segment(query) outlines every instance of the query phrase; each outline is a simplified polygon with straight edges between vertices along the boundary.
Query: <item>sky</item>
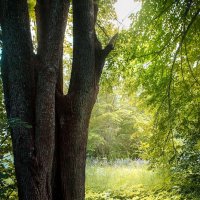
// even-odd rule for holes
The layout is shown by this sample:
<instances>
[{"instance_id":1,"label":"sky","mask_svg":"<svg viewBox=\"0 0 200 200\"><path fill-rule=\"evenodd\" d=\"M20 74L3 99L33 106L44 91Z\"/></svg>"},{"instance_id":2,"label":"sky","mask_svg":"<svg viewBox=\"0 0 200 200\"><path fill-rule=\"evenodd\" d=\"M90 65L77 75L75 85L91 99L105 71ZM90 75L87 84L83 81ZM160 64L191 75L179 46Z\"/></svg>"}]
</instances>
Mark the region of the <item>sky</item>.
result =
<instances>
[{"instance_id":1,"label":"sky","mask_svg":"<svg viewBox=\"0 0 200 200\"><path fill-rule=\"evenodd\" d=\"M120 23L117 25L120 26L120 30L122 28L128 28L130 26L131 22L131 21L128 17L130 14L134 12L135 13L139 11L141 7L141 2L136 1L132 0L119 0L115 3L115 7L114 5L117 14L118 20Z\"/></svg>"}]
</instances>

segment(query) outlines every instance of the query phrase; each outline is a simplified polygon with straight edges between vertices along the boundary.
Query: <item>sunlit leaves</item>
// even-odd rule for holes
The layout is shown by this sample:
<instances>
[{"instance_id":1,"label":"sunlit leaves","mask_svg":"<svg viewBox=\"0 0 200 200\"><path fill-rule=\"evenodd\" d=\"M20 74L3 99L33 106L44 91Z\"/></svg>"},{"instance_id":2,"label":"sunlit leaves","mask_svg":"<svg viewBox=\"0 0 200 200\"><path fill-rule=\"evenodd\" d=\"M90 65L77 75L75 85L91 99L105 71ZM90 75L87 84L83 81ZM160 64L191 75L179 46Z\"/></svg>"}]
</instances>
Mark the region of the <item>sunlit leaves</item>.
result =
<instances>
[{"instance_id":1,"label":"sunlit leaves","mask_svg":"<svg viewBox=\"0 0 200 200\"><path fill-rule=\"evenodd\" d=\"M200 95L200 73L199 57L200 51L200 39L199 34L200 30L199 15L200 10L199 5L200 1L151 1L147 0L143 2L143 7L137 19L132 25L130 32L134 33L135 37L132 41L132 45L135 46L136 52L135 67L137 76L136 77L135 86L141 91L139 96L145 100L148 107L152 108L155 115L154 131L150 141L149 152L149 159L156 163L167 165L171 168L175 167L175 169L185 174L181 178L183 183L186 179L188 172L197 173L196 165L200 166L199 159L199 150L194 148L197 144L200 132L199 117L200 103L199 99ZM137 16L132 16L134 20Z\"/></svg>"},{"instance_id":2,"label":"sunlit leaves","mask_svg":"<svg viewBox=\"0 0 200 200\"><path fill-rule=\"evenodd\" d=\"M129 98L122 90L116 90L114 93L110 94L108 92L100 94L96 104L94 108L93 113L91 119L89 132L88 151L88 157L105 157L109 159L124 158L130 158L134 159L140 157L142 153L146 152L146 148L144 144L146 144L150 130L151 119L149 114L143 111L138 107L133 98Z\"/></svg>"},{"instance_id":3,"label":"sunlit leaves","mask_svg":"<svg viewBox=\"0 0 200 200\"><path fill-rule=\"evenodd\" d=\"M13 157L11 153L12 149L11 139L10 137L10 133L7 122L6 117L6 115L3 101L2 84L1 82L0 85L0 199L8 199L13 200L17 198L16 195L16 183L15 179L13 161Z\"/></svg>"}]
</instances>

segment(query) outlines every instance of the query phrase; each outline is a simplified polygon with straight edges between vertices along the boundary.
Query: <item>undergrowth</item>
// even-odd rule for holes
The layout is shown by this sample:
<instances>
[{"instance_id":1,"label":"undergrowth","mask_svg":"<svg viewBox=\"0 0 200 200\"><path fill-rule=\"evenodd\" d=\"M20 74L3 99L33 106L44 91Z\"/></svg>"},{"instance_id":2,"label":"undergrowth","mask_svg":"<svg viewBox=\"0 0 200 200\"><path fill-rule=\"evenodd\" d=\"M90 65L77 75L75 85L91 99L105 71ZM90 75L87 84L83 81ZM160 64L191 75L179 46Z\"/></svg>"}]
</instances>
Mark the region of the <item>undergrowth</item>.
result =
<instances>
[{"instance_id":1,"label":"undergrowth","mask_svg":"<svg viewBox=\"0 0 200 200\"><path fill-rule=\"evenodd\" d=\"M154 170L150 170L148 163L140 160L136 161L126 160L118 160L113 162L109 162L106 160L89 160L87 164L86 175L86 200L187 200L178 194L176 189L172 190L170 186L170 182L169 177L167 170L159 170L161 169Z\"/></svg>"}]
</instances>

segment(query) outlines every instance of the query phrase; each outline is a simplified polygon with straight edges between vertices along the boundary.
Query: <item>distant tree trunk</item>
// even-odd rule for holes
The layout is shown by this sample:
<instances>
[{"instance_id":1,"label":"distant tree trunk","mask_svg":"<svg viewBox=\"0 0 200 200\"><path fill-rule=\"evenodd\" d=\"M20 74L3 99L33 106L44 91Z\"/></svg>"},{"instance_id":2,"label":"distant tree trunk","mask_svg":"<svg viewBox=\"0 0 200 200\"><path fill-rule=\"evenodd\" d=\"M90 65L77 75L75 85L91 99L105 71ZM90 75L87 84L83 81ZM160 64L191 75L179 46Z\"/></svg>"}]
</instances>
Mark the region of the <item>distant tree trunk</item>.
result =
<instances>
[{"instance_id":1,"label":"distant tree trunk","mask_svg":"<svg viewBox=\"0 0 200 200\"><path fill-rule=\"evenodd\" d=\"M35 9L37 25L37 39L38 43L37 54L34 54L32 45L30 27L28 8L26 0L0 0L0 21L2 32L3 49L2 52L2 77L5 101L8 120L12 121L12 139L15 165L19 196L19 200L83 200L85 195L85 170L87 138L90 115L98 93L98 87L99 81L106 57L113 48L113 43L116 37L113 37L105 49L102 49L101 44L96 37L95 26L98 8L97 4L91 0L73 0L73 60L71 77L68 95L63 95L63 73L62 69L63 45L64 36L69 8L70 4L69 0L37 0Z\"/></svg>"}]
</instances>

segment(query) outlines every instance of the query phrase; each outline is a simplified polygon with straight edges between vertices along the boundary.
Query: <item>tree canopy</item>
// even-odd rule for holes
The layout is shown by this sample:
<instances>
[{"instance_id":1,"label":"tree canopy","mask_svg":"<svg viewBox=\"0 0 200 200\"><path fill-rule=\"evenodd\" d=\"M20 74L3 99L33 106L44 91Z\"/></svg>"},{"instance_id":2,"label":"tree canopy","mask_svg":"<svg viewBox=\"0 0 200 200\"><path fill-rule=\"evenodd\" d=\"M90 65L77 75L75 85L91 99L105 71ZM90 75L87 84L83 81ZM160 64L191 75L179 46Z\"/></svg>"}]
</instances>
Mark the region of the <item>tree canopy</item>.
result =
<instances>
[{"instance_id":1,"label":"tree canopy","mask_svg":"<svg viewBox=\"0 0 200 200\"><path fill-rule=\"evenodd\" d=\"M129 17L132 22L129 28L118 30L116 23L117 18L114 8L116 0L102 1L93 1L98 4L98 16L94 18L95 25L94 32L94 40L97 49L113 51L108 57L103 59L104 69L100 69L97 79L100 83L100 93L92 113L89 131L87 150L87 157L92 158L106 158L110 160L125 158L148 160L152 168L168 168L170 187L177 187L181 195L194 199L199 196L200 164L200 50L200 0L147 0L141 1L141 10L137 13L132 13ZM10 130L14 127L19 126L30 128L28 123L21 121L17 118L7 120L3 103L3 93L1 92L0 116L1 120L0 127L0 146L1 150L0 173L0 198L16 198L14 172L12 161ZM92 86L86 81L91 79L89 68L84 68L83 73L87 75L84 80L77 69L73 72L73 57L74 53L73 30L81 32L78 28L74 29L72 8L69 8L67 29L63 37L63 78L64 94L71 94L72 88L78 88L75 93L85 85ZM33 45L34 52L40 52L38 44L42 37L36 37L38 29L37 16L34 9L36 5L35 0L29 0L28 5ZM86 99L84 95L73 105L75 110L83 105L82 99ZM70 83L70 79L77 78L81 83L77 85ZM41 78L42 85L47 84L49 80ZM88 99L88 108L94 104L90 100L91 95ZM115 40L117 31L118 36L111 49L109 45ZM83 108L83 113L79 115L79 121L86 112ZM101 57L97 52L95 59L99 61ZM76 65L82 65L81 61L77 61ZM55 32L55 42L57 37ZM23 51L27 53L27 48ZM101 71L102 75L100 80Z\"/></svg>"}]
</instances>

